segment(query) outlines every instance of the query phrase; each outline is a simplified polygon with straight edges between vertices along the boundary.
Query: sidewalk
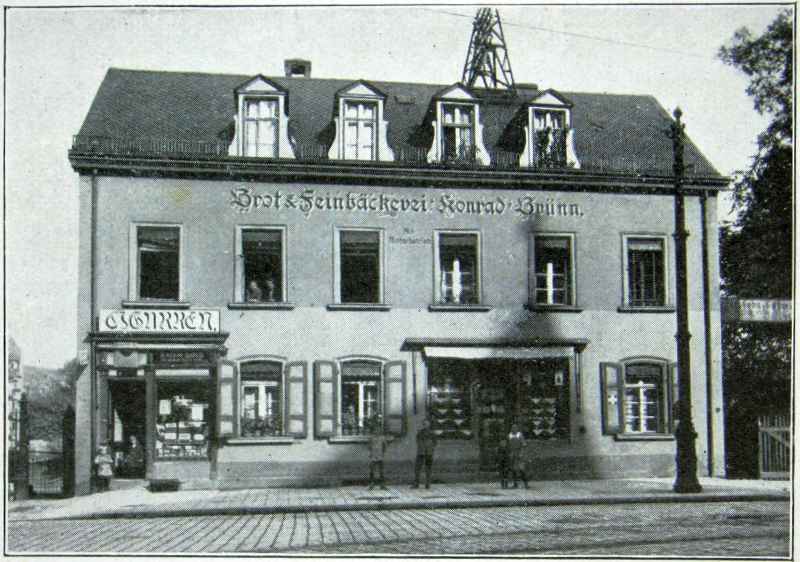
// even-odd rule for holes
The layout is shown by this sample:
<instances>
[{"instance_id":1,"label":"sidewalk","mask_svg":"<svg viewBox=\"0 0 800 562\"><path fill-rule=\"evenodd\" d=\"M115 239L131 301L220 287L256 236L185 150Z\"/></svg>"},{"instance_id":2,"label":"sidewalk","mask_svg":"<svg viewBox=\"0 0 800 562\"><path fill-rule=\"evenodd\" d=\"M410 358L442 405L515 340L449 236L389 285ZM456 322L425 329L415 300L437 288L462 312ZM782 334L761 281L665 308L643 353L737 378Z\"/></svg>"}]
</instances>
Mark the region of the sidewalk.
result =
<instances>
[{"instance_id":1,"label":"sidewalk","mask_svg":"<svg viewBox=\"0 0 800 562\"><path fill-rule=\"evenodd\" d=\"M283 488L222 491L216 490L201 490L154 493L142 486L66 499L34 499L7 503L9 520L22 520L105 518L138 518L201 515L227 515L253 513L344 511L385 509L420 509L443 508L642 503L756 501L788 501L792 484L788 481L731 480L715 478L700 478L704 490L698 494L677 494L672 491L673 478L634 478L630 479L566 481L532 481L529 489L501 489L498 483L442 484L434 485L429 489L411 489L407 485L389 486L388 490L369 490L362 486L331 488L293 489Z\"/></svg>"}]
</instances>

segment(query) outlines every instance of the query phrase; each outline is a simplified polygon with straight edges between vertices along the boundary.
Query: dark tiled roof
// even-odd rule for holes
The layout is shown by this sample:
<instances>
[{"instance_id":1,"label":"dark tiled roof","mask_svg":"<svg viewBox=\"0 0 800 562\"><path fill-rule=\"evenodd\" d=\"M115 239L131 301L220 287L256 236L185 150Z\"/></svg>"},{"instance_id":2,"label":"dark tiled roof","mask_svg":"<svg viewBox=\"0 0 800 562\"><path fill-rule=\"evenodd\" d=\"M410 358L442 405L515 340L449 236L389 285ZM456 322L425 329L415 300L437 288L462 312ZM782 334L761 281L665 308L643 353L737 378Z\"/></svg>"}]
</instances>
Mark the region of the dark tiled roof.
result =
<instances>
[{"instance_id":1,"label":"dark tiled roof","mask_svg":"<svg viewBox=\"0 0 800 562\"><path fill-rule=\"evenodd\" d=\"M128 70L111 68L106 74L79 134L90 136L162 138L205 141L216 141L230 131L235 111L233 90L253 76ZM572 113L576 154L584 169L614 171L642 170L670 175L672 168L672 144L666 133L672 118L652 96L559 92L573 104ZM288 92L290 134L302 145L330 144L332 138L332 121L336 92L354 83L354 79L331 79L268 77ZM367 81L386 95L385 116L388 122L388 140L393 149L430 142L423 124L433 96L448 85ZM532 89L520 89L516 98L480 90L475 94L483 100L481 107L485 146L491 152L498 150L512 151L521 149L519 135L514 133L514 119L526 102L539 92ZM689 175L715 176L720 175L694 145L688 141L685 157Z\"/></svg>"}]
</instances>

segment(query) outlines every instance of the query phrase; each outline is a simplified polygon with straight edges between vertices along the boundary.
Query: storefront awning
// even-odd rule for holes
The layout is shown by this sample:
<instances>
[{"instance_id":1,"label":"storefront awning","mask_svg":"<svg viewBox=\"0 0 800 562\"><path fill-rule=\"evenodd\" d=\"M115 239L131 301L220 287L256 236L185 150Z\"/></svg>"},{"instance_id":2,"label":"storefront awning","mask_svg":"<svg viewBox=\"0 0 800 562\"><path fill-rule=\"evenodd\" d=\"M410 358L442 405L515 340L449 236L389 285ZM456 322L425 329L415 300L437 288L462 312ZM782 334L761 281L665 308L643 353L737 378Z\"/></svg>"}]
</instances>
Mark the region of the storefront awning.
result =
<instances>
[{"instance_id":1,"label":"storefront awning","mask_svg":"<svg viewBox=\"0 0 800 562\"><path fill-rule=\"evenodd\" d=\"M566 358L573 357L574 347L544 347L532 348L510 347L449 347L429 346L422 348L425 356L431 358L472 359L517 359Z\"/></svg>"},{"instance_id":2,"label":"storefront awning","mask_svg":"<svg viewBox=\"0 0 800 562\"><path fill-rule=\"evenodd\" d=\"M532 359L552 357L570 357L573 353L582 351L589 343L588 339L578 338L407 338L401 349L405 351L422 351L427 357L469 359Z\"/></svg>"}]
</instances>

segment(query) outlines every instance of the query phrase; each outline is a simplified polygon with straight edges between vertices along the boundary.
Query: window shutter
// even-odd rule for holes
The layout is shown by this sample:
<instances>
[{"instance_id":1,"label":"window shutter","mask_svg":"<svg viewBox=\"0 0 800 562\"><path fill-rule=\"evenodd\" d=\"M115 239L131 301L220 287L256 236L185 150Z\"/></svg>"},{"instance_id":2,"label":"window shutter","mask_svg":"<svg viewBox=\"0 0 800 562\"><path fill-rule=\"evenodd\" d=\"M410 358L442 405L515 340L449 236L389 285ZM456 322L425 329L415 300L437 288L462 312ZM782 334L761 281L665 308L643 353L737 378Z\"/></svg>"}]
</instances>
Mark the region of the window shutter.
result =
<instances>
[{"instance_id":1,"label":"window shutter","mask_svg":"<svg viewBox=\"0 0 800 562\"><path fill-rule=\"evenodd\" d=\"M336 435L337 408L339 387L339 376L337 364L330 361L314 361L314 432L316 438L326 438Z\"/></svg>"},{"instance_id":2,"label":"window shutter","mask_svg":"<svg viewBox=\"0 0 800 562\"><path fill-rule=\"evenodd\" d=\"M284 368L286 385L285 398L285 414L286 426L283 433L296 438L305 438L307 434L307 365L305 361L287 363Z\"/></svg>"},{"instance_id":3,"label":"window shutter","mask_svg":"<svg viewBox=\"0 0 800 562\"><path fill-rule=\"evenodd\" d=\"M217 436L220 438L233 437L238 434L236 413L238 396L238 369L234 362L227 360L221 360L218 365L217 372Z\"/></svg>"},{"instance_id":4,"label":"window shutter","mask_svg":"<svg viewBox=\"0 0 800 562\"><path fill-rule=\"evenodd\" d=\"M386 434L391 435L400 436L404 434L405 430L405 402L406 394L405 390L406 370L406 361L395 361L384 364L384 430Z\"/></svg>"},{"instance_id":5,"label":"window shutter","mask_svg":"<svg viewBox=\"0 0 800 562\"><path fill-rule=\"evenodd\" d=\"M602 395L602 403L603 433L609 435L617 434L622 432L624 420L623 399L624 401L624 382L622 365L615 363L600 363Z\"/></svg>"},{"instance_id":6,"label":"window shutter","mask_svg":"<svg viewBox=\"0 0 800 562\"><path fill-rule=\"evenodd\" d=\"M670 363L667 369L667 409L667 418L669 432L674 433L679 411L679 391L678 368L677 363Z\"/></svg>"}]
</instances>

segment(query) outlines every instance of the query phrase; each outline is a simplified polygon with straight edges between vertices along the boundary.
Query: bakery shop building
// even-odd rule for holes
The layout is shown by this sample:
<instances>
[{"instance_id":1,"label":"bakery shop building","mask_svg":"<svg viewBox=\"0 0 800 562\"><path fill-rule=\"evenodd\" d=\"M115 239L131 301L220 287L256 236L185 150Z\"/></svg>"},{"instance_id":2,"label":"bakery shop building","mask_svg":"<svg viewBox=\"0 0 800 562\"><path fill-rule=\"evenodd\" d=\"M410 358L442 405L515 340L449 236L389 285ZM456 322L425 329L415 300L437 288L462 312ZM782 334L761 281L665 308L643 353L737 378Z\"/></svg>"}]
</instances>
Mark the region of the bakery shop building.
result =
<instances>
[{"instance_id":1,"label":"bakery shop building","mask_svg":"<svg viewBox=\"0 0 800 562\"><path fill-rule=\"evenodd\" d=\"M123 456L132 436L144 447L144 464L128 477L177 482L183 489L336 484L366 480L368 435L379 425L393 438L385 457L389 482L412 480L416 429L428 417L438 438L433 477L443 482L492 478L498 444L513 422L525 433L530 478L593 478L673 474L675 462L676 340L672 142L665 132L672 119L652 96L560 92L519 84L513 90L311 77L307 61L288 61L284 76L244 76L109 69L69 153L80 195L79 344L83 366L77 394L76 485L81 494L92 491L93 455L103 442ZM717 194L727 183L689 140L686 149L686 201L693 407L700 475L724 472L718 281Z\"/></svg>"}]
</instances>

